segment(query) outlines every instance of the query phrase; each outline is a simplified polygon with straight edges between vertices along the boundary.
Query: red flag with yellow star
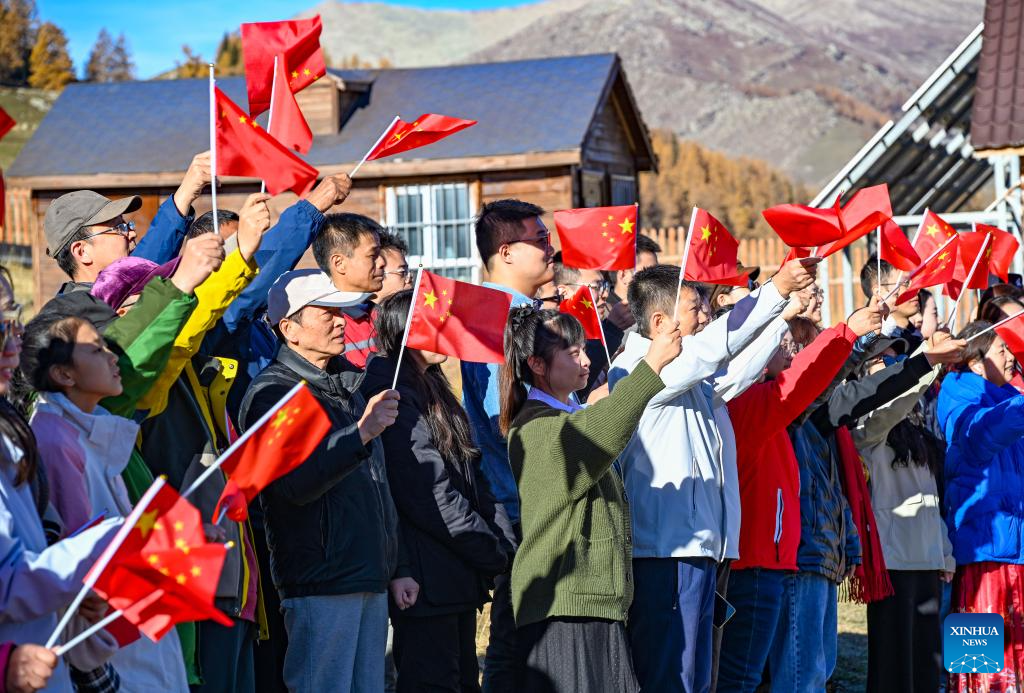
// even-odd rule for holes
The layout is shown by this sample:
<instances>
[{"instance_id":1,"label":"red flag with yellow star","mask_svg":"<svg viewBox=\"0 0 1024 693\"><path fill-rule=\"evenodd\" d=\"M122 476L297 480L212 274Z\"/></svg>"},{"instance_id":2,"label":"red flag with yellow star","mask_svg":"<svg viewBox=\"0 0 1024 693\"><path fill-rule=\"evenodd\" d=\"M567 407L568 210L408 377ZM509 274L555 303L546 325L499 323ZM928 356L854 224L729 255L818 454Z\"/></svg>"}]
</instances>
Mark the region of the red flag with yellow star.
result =
<instances>
[{"instance_id":1,"label":"red flag with yellow star","mask_svg":"<svg viewBox=\"0 0 1024 693\"><path fill-rule=\"evenodd\" d=\"M950 238L956 236L957 231L940 217L930 210L926 210L919 230L914 239L914 248L921 258L926 258L930 256L944 243Z\"/></svg>"},{"instance_id":2,"label":"red flag with yellow star","mask_svg":"<svg viewBox=\"0 0 1024 693\"><path fill-rule=\"evenodd\" d=\"M442 277L427 271L422 271L419 290L414 298L407 342L408 348L440 353L467 361L482 363L504 363L503 343L505 326L511 305L511 296L502 291Z\"/></svg>"},{"instance_id":3,"label":"red flag with yellow star","mask_svg":"<svg viewBox=\"0 0 1024 693\"><path fill-rule=\"evenodd\" d=\"M104 566L100 561L86 579L87 583L99 569L93 589L115 609L122 609L124 618L154 641L160 640L176 623L210 619L228 627L233 621L214 606L214 598L226 551L225 544L206 542L199 511L160 478L153 483L157 489L154 495L145 494L150 500Z\"/></svg>"},{"instance_id":4,"label":"red flag with yellow star","mask_svg":"<svg viewBox=\"0 0 1024 693\"><path fill-rule=\"evenodd\" d=\"M427 113L422 115L409 124L398 117L366 157L366 162L418 148L433 143L459 131L475 125L477 121Z\"/></svg>"},{"instance_id":5,"label":"red flag with yellow star","mask_svg":"<svg viewBox=\"0 0 1024 693\"><path fill-rule=\"evenodd\" d=\"M896 302L896 306L915 298L921 289L928 288L953 281L957 265L957 258L959 251L959 239L955 235L946 241L947 245L936 249L924 263L910 275L910 285L904 290Z\"/></svg>"},{"instance_id":6,"label":"red flag with yellow star","mask_svg":"<svg viewBox=\"0 0 1024 693\"><path fill-rule=\"evenodd\" d=\"M302 196L311 189L319 172L306 162L299 158L267 133L220 90L215 88L217 167L217 176L243 176L264 179L269 194L276 195L288 189Z\"/></svg>"},{"instance_id":7,"label":"red flag with yellow star","mask_svg":"<svg viewBox=\"0 0 1024 693\"><path fill-rule=\"evenodd\" d=\"M229 478L214 510L214 520L219 518L222 505L231 519L240 522L248 518L247 507L257 494L269 484L302 464L312 453L331 429L331 420L305 383L300 383L254 426L247 431L225 452L221 467Z\"/></svg>"},{"instance_id":8,"label":"red flag with yellow star","mask_svg":"<svg viewBox=\"0 0 1024 693\"><path fill-rule=\"evenodd\" d=\"M737 274L738 256L738 243L724 226L718 220L705 210L694 207L692 214L689 246L684 273L685 279L698 282L739 286L747 286L750 277L747 273Z\"/></svg>"},{"instance_id":9,"label":"red flag with yellow star","mask_svg":"<svg viewBox=\"0 0 1024 693\"><path fill-rule=\"evenodd\" d=\"M241 24L241 37L250 113L254 117L269 109L272 91L274 56L282 53L286 55L287 68L285 72L291 92L295 94L326 74L326 66L320 43L322 24L320 15L307 19Z\"/></svg>"},{"instance_id":10,"label":"red flag with yellow star","mask_svg":"<svg viewBox=\"0 0 1024 693\"><path fill-rule=\"evenodd\" d=\"M573 296L562 300L559 305L559 311L573 316L580 322L584 330L585 337L589 340L598 339L604 342L602 328L590 285L582 285Z\"/></svg>"},{"instance_id":11,"label":"red flag with yellow star","mask_svg":"<svg viewBox=\"0 0 1024 693\"><path fill-rule=\"evenodd\" d=\"M279 69L275 78L275 88L273 92L272 118L267 125L271 136L286 147L302 153L307 153L312 146L313 135L292 91L288 88L286 58L285 54L279 54L278 59Z\"/></svg>"},{"instance_id":12,"label":"red flag with yellow star","mask_svg":"<svg viewBox=\"0 0 1024 693\"><path fill-rule=\"evenodd\" d=\"M955 278L947 286L946 293L957 299L980 253L984 253L966 288L983 290L988 287L990 273L999 276L1004 282L1008 280L1008 274L1011 262L1019 244L1012 235L996 227L980 224L975 224L973 233L965 233L960 236L960 260L956 268Z\"/></svg>"},{"instance_id":13,"label":"red flag with yellow star","mask_svg":"<svg viewBox=\"0 0 1024 693\"><path fill-rule=\"evenodd\" d=\"M636 263L636 230L638 211L637 205L585 208L555 211L553 217L561 245L563 262L566 266L581 269L608 270L633 269Z\"/></svg>"}]
</instances>

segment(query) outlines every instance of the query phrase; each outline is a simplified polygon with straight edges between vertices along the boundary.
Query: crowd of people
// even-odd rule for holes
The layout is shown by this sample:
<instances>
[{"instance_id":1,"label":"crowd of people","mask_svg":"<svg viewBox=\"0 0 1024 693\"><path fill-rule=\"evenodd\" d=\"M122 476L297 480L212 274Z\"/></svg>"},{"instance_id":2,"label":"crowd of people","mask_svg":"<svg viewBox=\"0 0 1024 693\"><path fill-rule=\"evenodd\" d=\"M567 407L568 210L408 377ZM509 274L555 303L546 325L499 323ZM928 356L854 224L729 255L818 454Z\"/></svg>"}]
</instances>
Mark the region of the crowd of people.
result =
<instances>
[{"instance_id":1,"label":"crowd of people","mask_svg":"<svg viewBox=\"0 0 1024 693\"><path fill-rule=\"evenodd\" d=\"M837 667L837 602L844 598L868 604L868 688L873 691L1017 690L1024 649L1024 379L991 323L1024 310L1024 293L1006 284L986 291L976 318L954 336L942 328L928 293L899 302L908 285L891 265L870 258L861 273L864 305L837 326L822 326L815 263L793 259L760 284L756 267L747 286L707 286L683 280L678 266L659 263L657 243L638 234L635 269L606 272L564 266L537 205L507 198L483 205L474 228L486 286L511 295L502 365L461 362L461 401L447 377L446 355L402 347L415 277L404 240L365 216L343 211L352 180L331 175L272 222L267 195L252 194L239 210L194 215L193 204L210 181L210 156L200 153L139 241L127 216L142 206L138 196L112 200L85 189L52 200L43 221L48 252L69 279L25 326L9 275L0 275L0 661L7 691L665 691L822 691ZM229 546L214 600L232 623L185 623L156 643L144 637L124 646L104 631L62 656L43 646L106 544L157 475L181 491L302 380L331 418L331 430L307 460L265 488L242 523L213 514L228 478L219 472L188 498L202 513L206 537ZM1001 675L943 672L940 621L948 610L1002 613L1006 623L1006 663ZM578 320L557 307L583 285L591 287L606 341L587 339ZM60 636L63 643L104 616L107 604L90 594ZM491 613L482 676L477 659L478 615L487 602ZM319 268L294 269L309 247Z\"/></svg>"}]
</instances>

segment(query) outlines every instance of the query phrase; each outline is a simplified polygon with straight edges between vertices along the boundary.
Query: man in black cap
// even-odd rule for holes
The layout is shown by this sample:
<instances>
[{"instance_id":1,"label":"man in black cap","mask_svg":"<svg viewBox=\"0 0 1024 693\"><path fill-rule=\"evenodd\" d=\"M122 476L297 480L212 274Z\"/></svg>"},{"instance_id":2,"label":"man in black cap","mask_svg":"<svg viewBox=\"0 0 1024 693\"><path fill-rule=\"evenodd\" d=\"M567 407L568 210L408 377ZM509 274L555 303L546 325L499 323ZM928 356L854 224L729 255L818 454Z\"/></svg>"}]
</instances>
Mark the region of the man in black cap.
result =
<instances>
[{"instance_id":1,"label":"man in black cap","mask_svg":"<svg viewBox=\"0 0 1024 693\"><path fill-rule=\"evenodd\" d=\"M211 179L209 152L203 152L194 157L177 191L162 204L152 222L144 240L137 248L134 222L126 221L123 215L137 211L142 205L141 197L135 196L112 200L94 191L81 190L68 193L54 200L47 209L44 220L44 232L47 243L47 253L73 281L64 283L59 292L88 291L99 272L116 260L134 254L160 264L170 261L178 253L194 214L191 205Z\"/></svg>"}]
</instances>

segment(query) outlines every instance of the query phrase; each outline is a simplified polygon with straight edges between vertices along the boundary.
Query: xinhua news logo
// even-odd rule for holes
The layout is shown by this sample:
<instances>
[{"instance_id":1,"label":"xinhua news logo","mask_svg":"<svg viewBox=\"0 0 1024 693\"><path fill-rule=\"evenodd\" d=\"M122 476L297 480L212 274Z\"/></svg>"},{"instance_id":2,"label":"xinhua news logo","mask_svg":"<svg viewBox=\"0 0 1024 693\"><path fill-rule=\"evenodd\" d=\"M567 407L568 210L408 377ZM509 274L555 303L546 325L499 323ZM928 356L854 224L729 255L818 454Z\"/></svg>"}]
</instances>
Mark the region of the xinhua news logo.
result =
<instances>
[{"instance_id":1,"label":"xinhua news logo","mask_svg":"<svg viewBox=\"0 0 1024 693\"><path fill-rule=\"evenodd\" d=\"M1004 647L1004 622L1001 615L988 613L952 613L947 616L944 623L943 654L946 670L952 673L998 673L1003 669Z\"/></svg>"}]
</instances>

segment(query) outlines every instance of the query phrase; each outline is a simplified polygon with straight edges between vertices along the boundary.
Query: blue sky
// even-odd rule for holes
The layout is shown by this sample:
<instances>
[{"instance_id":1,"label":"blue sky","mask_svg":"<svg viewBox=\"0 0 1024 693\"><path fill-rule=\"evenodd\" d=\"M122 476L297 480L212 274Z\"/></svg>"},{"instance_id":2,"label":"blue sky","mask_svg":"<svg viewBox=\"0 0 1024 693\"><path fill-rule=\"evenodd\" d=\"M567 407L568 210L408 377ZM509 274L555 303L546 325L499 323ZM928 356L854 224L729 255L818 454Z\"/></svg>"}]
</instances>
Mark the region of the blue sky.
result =
<instances>
[{"instance_id":1,"label":"blue sky","mask_svg":"<svg viewBox=\"0 0 1024 693\"><path fill-rule=\"evenodd\" d=\"M225 31L236 29L242 22L283 20L316 4L318 0L250 0L243 2L216 0L103 0L99 1L67 0L37 0L39 18L43 21L52 21L62 28L68 36L71 56L80 75L100 28L106 27L114 37L123 32L128 40L140 78L147 78L172 67L182 54L181 46L187 44L206 59L212 59L218 43ZM525 4L527 0L387 0L387 4L402 5L439 9L484 9Z\"/></svg>"}]
</instances>

